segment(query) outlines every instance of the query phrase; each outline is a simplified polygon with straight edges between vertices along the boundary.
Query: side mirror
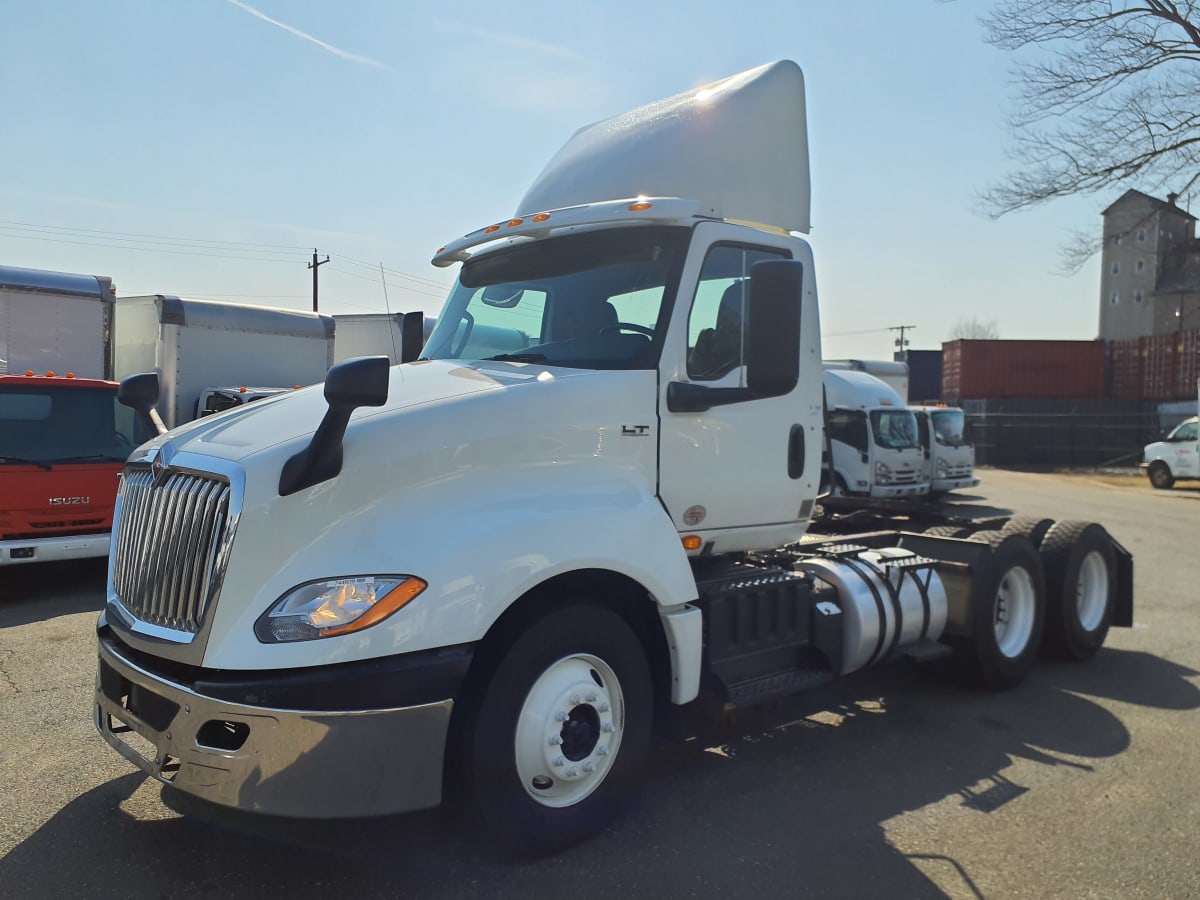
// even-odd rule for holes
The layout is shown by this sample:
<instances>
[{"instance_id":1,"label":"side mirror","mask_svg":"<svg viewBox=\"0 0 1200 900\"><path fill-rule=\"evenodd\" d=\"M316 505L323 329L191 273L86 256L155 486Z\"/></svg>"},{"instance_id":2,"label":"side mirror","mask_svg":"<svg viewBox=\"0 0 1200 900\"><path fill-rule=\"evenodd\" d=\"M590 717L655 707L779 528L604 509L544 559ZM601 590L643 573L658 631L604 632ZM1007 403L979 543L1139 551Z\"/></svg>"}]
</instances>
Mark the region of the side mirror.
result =
<instances>
[{"instance_id":1,"label":"side mirror","mask_svg":"<svg viewBox=\"0 0 1200 900\"><path fill-rule=\"evenodd\" d=\"M388 398L390 359L386 356L351 358L335 365L328 372L324 387L324 396L328 404L328 409L308 446L287 460L282 470L279 483L279 496L286 496L335 477L341 470L343 458L343 439L351 413L360 406L382 406Z\"/></svg>"},{"instance_id":2,"label":"side mirror","mask_svg":"<svg viewBox=\"0 0 1200 900\"><path fill-rule=\"evenodd\" d=\"M128 376L120 382L117 393L118 402L135 410L141 417L148 428L158 434L165 433L167 429L155 408L160 394L160 384L157 372L148 372Z\"/></svg>"},{"instance_id":3,"label":"side mirror","mask_svg":"<svg viewBox=\"0 0 1200 900\"><path fill-rule=\"evenodd\" d=\"M803 263L789 260L772 260L758 263L751 268L749 307L746 342L747 350L747 385L756 397L782 396L793 390L798 382L800 353Z\"/></svg>"},{"instance_id":4,"label":"side mirror","mask_svg":"<svg viewBox=\"0 0 1200 900\"><path fill-rule=\"evenodd\" d=\"M425 314L419 311L404 314L401 324L401 339L400 362L404 363L413 361L419 358L425 342L424 328Z\"/></svg>"}]
</instances>

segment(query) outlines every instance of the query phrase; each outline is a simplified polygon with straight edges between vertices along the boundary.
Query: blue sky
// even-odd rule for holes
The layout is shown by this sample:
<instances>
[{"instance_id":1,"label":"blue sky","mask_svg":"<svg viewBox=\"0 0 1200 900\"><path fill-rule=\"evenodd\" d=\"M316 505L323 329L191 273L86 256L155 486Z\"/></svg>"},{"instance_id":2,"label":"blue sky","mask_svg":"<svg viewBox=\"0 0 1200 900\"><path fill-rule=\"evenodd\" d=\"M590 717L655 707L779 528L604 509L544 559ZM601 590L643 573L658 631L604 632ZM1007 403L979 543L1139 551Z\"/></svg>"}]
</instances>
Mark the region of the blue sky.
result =
<instances>
[{"instance_id":1,"label":"blue sky","mask_svg":"<svg viewBox=\"0 0 1200 900\"><path fill-rule=\"evenodd\" d=\"M0 264L109 275L122 295L165 293L311 309L311 275L306 264L314 247L332 260L320 268L322 312L355 313L437 308L454 273L429 266L430 255L447 240L509 215L543 165L578 126L773 59L795 58L806 74L813 191L813 233L827 357L890 357L894 325L913 325L912 348L937 348L959 318L995 320L1002 337L1092 339L1098 330L1098 262L1069 278L1056 274L1059 248L1073 229L1100 230L1100 212L1116 195L1071 199L993 221L979 213L976 194L1007 172L1005 114L1012 94L1010 57L984 44L977 18L992 6L984 0L709 2L462 2L442 4L376 0L45 0L11 0L0 35Z\"/></svg>"}]
</instances>

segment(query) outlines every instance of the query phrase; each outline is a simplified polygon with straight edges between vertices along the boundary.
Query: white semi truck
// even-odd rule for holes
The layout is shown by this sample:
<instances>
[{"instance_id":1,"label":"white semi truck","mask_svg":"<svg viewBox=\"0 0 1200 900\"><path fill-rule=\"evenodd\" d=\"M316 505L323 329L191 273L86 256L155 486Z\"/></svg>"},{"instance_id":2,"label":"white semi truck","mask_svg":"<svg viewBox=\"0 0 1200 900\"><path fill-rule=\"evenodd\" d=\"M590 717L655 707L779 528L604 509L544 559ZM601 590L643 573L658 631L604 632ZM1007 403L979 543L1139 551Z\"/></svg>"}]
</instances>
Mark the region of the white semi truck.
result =
<instances>
[{"instance_id":1,"label":"white semi truck","mask_svg":"<svg viewBox=\"0 0 1200 900\"><path fill-rule=\"evenodd\" d=\"M836 495L882 498L916 498L929 494L930 484L927 476L926 455L921 443L916 417L898 393L886 382L866 372L827 367L824 376L825 404L825 426L831 474L827 477L830 491Z\"/></svg>"},{"instance_id":2,"label":"white semi truck","mask_svg":"<svg viewBox=\"0 0 1200 900\"><path fill-rule=\"evenodd\" d=\"M108 743L146 773L189 794L245 811L305 817L353 817L427 808L456 795L495 838L523 850L557 849L603 827L630 792L654 728L809 689L886 659L954 653L973 680L996 689L1025 677L1043 641L1070 658L1091 657L1112 625L1132 625L1132 558L1096 523L1010 521L970 540L888 531L829 538L806 534L820 487L823 370L812 250L803 79L795 63L779 61L581 129L551 161L511 215L438 249L433 262L460 272L421 359L389 368L386 356L337 363L323 384L166 431L137 450L124 471L110 558L107 606L99 622L95 725ZM154 397L152 377L124 383L124 400L146 409Z\"/></svg>"}]
</instances>

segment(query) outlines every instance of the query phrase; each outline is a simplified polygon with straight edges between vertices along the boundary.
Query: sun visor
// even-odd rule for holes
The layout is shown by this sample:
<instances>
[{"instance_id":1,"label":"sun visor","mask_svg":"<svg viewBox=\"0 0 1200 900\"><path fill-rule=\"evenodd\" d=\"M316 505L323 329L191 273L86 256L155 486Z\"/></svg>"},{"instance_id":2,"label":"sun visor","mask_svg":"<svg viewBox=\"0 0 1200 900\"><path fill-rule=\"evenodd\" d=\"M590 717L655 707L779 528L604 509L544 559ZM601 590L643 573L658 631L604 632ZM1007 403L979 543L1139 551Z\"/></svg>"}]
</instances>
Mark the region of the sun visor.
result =
<instances>
[{"instance_id":1,"label":"sun visor","mask_svg":"<svg viewBox=\"0 0 1200 900\"><path fill-rule=\"evenodd\" d=\"M527 192L516 213L521 216L583 204L642 196L683 198L700 201L703 214L805 233L810 229L810 185L803 75L797 63L779 60L581 128L552 159Z\"/></svg>"}]
</instances>

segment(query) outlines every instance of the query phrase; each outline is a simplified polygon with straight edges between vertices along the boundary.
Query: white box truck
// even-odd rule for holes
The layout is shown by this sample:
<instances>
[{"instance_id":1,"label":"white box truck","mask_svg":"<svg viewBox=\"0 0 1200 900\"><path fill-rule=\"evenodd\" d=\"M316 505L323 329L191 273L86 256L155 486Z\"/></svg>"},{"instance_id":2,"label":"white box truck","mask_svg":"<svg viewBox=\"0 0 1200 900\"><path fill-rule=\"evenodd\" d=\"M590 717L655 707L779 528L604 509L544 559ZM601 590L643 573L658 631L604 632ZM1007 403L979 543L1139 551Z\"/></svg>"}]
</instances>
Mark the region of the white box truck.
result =
<instances>
[{"instance_id":1,"label":"white box truck","mask_svg":"<svg viewBox=\"0 0 1200 900\"><path fill-rule=\"evenodd\" d=\"M169 428L213 412L323 381L334 357L334 321L331 316L306 311L158 295L121 298L117 305L113 364L118 380L136 373L158 372L161 388L159 413Z\"/></svg>"},{"instance_id":2,"label":"white box truck","mask_svg":"<svg viewBox=\"0 0 1200 900\"><path fill-rule=\"evenodd\" d=\"M390 368L386 356L338 363L323 384L164 433L137 450L123 472L99 640L94 722L105 741L141 770L183 792L245 811L307 817L357 817L433 807L452 791L496 841L539 852L575 842L611 822L622 800L654 791L634 786L654 729L807 690L886 659L954 654L966 676L995 689L1021 682L1043 645L1075 660L1094 656L1112 625L1132 625L1132 557L1095 522L1057 522L1045 529L999 518L970 540L877 529L827 538L806 534L819 492L823 419L820 326L809 227L807 144L801 69L789 61L762 66L579 130L547 166L516 210L444 245L433 262L460 270L421 359ZM125 399L145 409L154 392L129 387Z\"/></svg>"},{"instance_id":3,"label":"white box truck","mask_svg":"<svg viewBox=\"0 0 1200 900\"><path fill-rule=\"evenodd\" d=\"M41 377L50 371L60 374L70 371L78 378L109 379L112 373L109 341L115 292L110 278L5 266L0 266L0 374L23 374L29 370Z\"/></svg>"},{"instance_id":4,"label":"white box truck","mask_svg":"<svg viewBox=\"0 0 1200 900\"><path fill-rule=\"evenodd\" d=\"M939 404L927 404L908 407L915 415L919 439L926 459L922 479L929 484L929 494L934 498L951 491L977 486L980 479L974 474L975 448L966 435L966 416L962 409Z\"/></svg>"},{"instance_id":5,"label":"white box truck","mask_svg":"<svg viewBox=\"0 0 1200 900\"><path fill-rule=\"evenodd\" d=\"M929 482L926 476L925 453L920 440L916 418L903 399L888 383L863 371L827 367L824 374L826 442L832 476L827 485L833 496L855 496L896 499L921 497L929 493Z\"/></svg>"},{"instance_id":6,"label":"white box truck","mask_svg":"<svg viewBox=\"0 0 1200 900\"><path fill-rule=\"evenodd\" d=\"M420 312L405 313L335 314L335 362L355 357L375 355L386 355L393 365L407 359L415 359L437 320Z\"/></svg>"}]
</instances>

